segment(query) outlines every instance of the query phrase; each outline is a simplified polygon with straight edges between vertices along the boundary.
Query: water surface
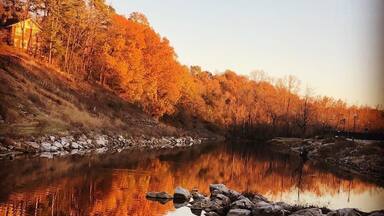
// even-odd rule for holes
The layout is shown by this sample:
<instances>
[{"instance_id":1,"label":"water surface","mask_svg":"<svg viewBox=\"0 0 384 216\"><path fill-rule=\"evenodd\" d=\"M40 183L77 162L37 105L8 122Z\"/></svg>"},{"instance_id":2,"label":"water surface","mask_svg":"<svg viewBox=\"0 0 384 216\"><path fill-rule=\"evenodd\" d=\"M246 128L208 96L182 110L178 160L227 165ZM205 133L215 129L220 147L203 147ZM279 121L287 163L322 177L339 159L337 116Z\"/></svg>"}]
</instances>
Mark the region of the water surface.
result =
<instances>
[{"instance_id":1,"label":"water surface","mask_svg":"<svg viewBox=\"0 0 384 216\"><path fill-rule=\"evenodd\" d=\"M0 216L5 215L193 215L187 207L176 206L171 202L163 204L146 200L145 193L149 191L165 191L172 193L174 188L179 185L189 189L197 188L204 193L208 193L208 184L213 183L224 183L229 187L242 192L246 191L259 193L274 201L283 201L293 204L303 204L325 206L333 208L355 207L365 211L383 209L384 189L377 185L362 180L353 176L342 176L320 165L307 162L303 164L298 158L272 152L265 146L246 144L220 144L214 144L197 146L188 149L158 152L124 152L117 154L82 156L73 156L51 160L43 158L34 158L11 161L0 161Z\"/></svg>"}]
</instances>

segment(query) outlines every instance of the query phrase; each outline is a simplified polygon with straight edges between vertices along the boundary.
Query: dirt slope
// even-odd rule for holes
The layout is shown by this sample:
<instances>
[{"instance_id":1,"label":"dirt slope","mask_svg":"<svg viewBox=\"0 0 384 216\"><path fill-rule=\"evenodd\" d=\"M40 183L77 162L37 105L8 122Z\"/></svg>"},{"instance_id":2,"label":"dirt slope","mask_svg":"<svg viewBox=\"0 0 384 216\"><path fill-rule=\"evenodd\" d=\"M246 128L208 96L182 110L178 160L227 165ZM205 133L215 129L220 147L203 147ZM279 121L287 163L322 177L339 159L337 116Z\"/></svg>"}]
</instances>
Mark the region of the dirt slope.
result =
<instances>
[{"instance_id":1,"label":"dirt slope","mask_svg":"<svg viewBox=\"0 0 384 216\"><path fill-rule=\"evenodd\" d=\"M58 134L79 133L91 131L105 133L117 133L135 136L142 135L155 136L168 136L197 135L196 133L176 128L157 121L148 116L135 106L122 100L107 89L96 83L90 83L76 80L75 76L61 72L52 67L36 61L24 54L7 47L0 47L0 136L15 137L37 136L51 134Z\"/></svg>"}]
</instances>

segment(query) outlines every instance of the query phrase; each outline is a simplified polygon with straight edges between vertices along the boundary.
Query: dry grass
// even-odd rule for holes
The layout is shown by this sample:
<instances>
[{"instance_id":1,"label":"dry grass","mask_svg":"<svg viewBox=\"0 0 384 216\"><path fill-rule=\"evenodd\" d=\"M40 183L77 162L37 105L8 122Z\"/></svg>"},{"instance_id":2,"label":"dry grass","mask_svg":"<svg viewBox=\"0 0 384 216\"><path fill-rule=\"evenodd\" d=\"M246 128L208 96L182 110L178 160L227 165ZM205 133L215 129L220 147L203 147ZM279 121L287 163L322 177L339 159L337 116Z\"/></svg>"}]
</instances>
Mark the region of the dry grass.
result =
<instances>
[{"instance_id":1,"label":"dry grass","mask_svg":"<svg viewBox=\"0 0 384 216\"><path fill-rule=\"evenodd\" d=\"M79 81L69 74L61 72L56 68L34 60L27 55L14 50L8 47L0 47L0 115L6 121L0 125L0 135L20 137L49 134L61 134L74 131L79 132L86 132L91 130L97 132L120 133L132 135L151 135L155 136L170 135L179 135L187 132L155 121L135 106L121 99L108 90L95 83Z\"/></svg>"}]
</instances>

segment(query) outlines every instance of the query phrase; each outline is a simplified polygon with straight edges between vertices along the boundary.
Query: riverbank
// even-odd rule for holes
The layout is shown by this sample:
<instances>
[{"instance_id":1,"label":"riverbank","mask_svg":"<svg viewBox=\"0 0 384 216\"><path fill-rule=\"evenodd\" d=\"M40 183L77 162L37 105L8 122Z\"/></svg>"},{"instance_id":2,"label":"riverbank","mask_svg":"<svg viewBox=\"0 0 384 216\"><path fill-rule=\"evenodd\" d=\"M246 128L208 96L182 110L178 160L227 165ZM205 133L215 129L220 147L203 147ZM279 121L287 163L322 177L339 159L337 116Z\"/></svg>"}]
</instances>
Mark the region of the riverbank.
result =
<instances>
[{"instance_id":1,"label":"riverbank","mask_svg":"<svg viewBox=\"0 0 384 216\"><path fill-rule=\"evenodd\" d=\"M0 138L0 159L5 158L13 158L24 155L36 155L41 157L50 158L61 156L78 154L79 155L97 153L95 154L120 152L124 150L168 149L188 147L206 142L212 141L215 139L209 138L187 136L179 137L168 136L158 137L151 137L143 135L141 136L135 137L119 135L106 135L89 133L91 134L87 134L60 136L43 136L36 138L32 137L28 139L20 139L16 140L8 138Z\"/></svg>"},{"instance_id":2,"label":"riverbank","mask_svg":"<svg viewBox=\"0 0 384 216\"><path fill-rule=\"evenodd\" d=\"M273 149L284 153L300 155L306 159L317 161L341 170L346 173L356 174L362 177L378 183L384 185L384 141L353 140L340 137L332 138L314 138L310 139L292 138L286 138L278 137L267 142Z\"/></svg>"},{"instance_id":3,"label":"riverbank","mask_svg":"<svg viewBox=\"0 0 384 216\"><path fill-rule=\"evenodd\" d=\"M217 216L249 216L254 215L261 216L284 216L288 215L297 216L325 216L323 215L332 216L384 216L384 210L375 211L368 213L352 208L345 208L336 210L332 210L325 207L304 206L290 205L284 202L274 202L269 200L260 194L250 193L240 193L234 190L228 188L222 184L212 184L209 186L210 196L205 196L195 189L191 191L181 187L176 188L173 195L171 195L166 192L148 192L146 198L152 201L157 201L164 204L169 201L173 200L175 207L178 208L185 206L189 207L192 213L196 215Z\"/></svg>"}]
</instances>

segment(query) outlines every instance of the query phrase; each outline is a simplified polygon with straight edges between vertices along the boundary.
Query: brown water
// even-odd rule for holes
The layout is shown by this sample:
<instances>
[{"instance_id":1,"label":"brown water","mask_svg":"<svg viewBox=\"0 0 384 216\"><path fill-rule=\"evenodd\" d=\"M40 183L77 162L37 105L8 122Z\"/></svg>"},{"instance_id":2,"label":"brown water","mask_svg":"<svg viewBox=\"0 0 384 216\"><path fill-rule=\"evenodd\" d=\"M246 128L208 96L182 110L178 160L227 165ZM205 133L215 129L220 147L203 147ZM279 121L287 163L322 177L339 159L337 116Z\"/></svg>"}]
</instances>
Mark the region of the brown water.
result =
<instances>
[{"instance_id":1,"label":"brown water","mask_svg":"<svg viewBox=\"0 0 384 216\"><path fill-rule=\"evenodd\" d=\"M149 191L165 191L172 193L174 188L179 185L191 189L196 187L204 193L208 193L208 184L213 183L223 183L230 187L239 191L259 192L274 201L283 201L294 204L307 204L325 206L333 208L355 207L365 211L383 209L384 191L382 187L361 180L352 176L342 177L324 167L307 162L303 165L298 158L283 155L271 152L267 148L236 144L216 144L199 146L183 150L163 152L128 152L111 155L75 156L63 158L56 158L52 160L37 158L12 161L0 161L0 216L5 215L193 215L187 207L176 208L172 202L163 204L146 200L145 193Z\"/></svg>"}]
</instances>

